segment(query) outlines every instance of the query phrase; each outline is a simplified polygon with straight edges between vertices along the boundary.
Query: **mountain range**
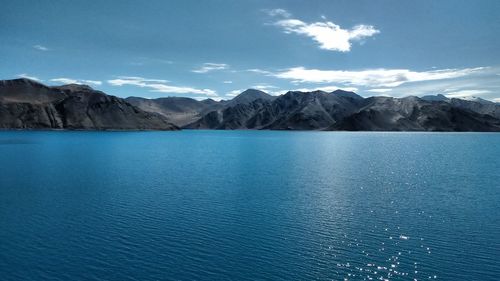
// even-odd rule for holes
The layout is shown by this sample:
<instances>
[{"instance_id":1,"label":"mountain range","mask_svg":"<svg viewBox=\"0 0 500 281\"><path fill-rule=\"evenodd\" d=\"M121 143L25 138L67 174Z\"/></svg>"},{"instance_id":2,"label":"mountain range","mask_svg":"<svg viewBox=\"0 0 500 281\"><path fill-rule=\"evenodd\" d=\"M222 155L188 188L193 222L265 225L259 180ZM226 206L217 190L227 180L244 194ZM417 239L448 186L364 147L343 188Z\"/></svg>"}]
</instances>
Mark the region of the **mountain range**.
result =
<instances>
[{"instance_id":1,"label":"mountain range","mask_svg":"<svg viewBox=\"0 0 500 281\"><path fill-rule=\"evenodd\" d=\"M442 95L425 96L421 98L413 96L398 98L380 96L364 98L353 92L338 90L332 92L316 91L309 92L291 91L279 96L272 96L262 91L249 89L230 100L217 101L209 99L199 101L194 99L182 97L172 97L153 99L130 97L124 99L108 95L84 85L74 84L50 87L25 78L0 81L0 128L17 129L75 129L98 130L176 130L180 128L193 129L231 129L304 130L384 131L500 131L500 104L479 98L467 99L448 98Z\"/></svg>"},{"instance_id":2,"label":"mountain range","mask_svg":"<svg viewBox=\"0 0 500 281\"><path fill-rule=\"evenodd\" d=\"M123 99L94 90L88 86L73 84L61 86L50 87L29 79L0 80L0 128L9 129L65 129L98 130L175 130L180 129L166 118L161 114L145 111L132 105Z\"/></svg>"}]
</instances>

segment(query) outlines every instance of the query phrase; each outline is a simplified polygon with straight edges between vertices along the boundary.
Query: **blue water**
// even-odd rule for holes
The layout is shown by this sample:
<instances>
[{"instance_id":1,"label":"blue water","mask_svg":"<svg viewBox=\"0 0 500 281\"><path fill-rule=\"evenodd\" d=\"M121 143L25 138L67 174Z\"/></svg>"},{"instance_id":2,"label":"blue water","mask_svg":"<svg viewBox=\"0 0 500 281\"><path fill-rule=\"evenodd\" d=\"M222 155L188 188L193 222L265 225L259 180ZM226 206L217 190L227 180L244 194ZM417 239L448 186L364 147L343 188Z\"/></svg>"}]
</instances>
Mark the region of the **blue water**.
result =
<instances>
[{"instance_id":1,"label":"blue water","mask_svg":"<svg viewBox=\"0 0 500 281\"><path fill-rule=\"evenodd\" d=\"M179 132L0 132L0 280L344 280L379 280L500 280L500 134L448 133L375 133L232 131L183 131Z\"/></svg>"}]
</instances>

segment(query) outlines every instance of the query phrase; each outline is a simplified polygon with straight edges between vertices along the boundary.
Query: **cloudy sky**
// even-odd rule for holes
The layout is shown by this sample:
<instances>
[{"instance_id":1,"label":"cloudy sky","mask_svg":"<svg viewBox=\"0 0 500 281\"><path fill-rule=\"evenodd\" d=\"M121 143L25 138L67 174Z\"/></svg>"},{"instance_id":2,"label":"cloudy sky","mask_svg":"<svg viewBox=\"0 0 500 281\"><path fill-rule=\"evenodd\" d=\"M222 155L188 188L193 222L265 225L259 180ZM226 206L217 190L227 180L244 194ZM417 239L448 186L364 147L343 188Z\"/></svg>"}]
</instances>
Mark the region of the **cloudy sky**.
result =
<instances>
[{"instance_id":1,"label":"cloudy sky","mask_svg":"<svg viewBox=\"0 0 500 281\"><path fill-rule=\"evenodd\" d=\"M227 0L199 1L184 0L180 1L62 1L56 0L34 1L17 0L4 2L0 11L0 79L26 77L39 80L46 84L83 83L117 96L141 96L151 98L170 96L184 96L196 98L228 99L246 88L257 88L276 95L292 90L320 90L350 89L364 96L381 95L396 96L439 94L456 97L477 96L500 101L500 1L423 0L419 1L270 1L258 0L236 1Z\"/></svg>"}]
</instances>

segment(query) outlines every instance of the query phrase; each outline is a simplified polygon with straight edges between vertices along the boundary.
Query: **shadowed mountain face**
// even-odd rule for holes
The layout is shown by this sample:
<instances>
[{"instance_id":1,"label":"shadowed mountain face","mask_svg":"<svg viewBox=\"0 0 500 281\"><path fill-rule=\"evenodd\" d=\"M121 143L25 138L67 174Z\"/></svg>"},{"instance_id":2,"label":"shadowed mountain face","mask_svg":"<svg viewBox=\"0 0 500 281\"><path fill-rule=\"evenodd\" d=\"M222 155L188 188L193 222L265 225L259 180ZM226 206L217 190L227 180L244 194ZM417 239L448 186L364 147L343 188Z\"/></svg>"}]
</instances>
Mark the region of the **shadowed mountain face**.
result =
<instances>
[{"instance_id":1,"label":"shadowed mountain face","mask_svg":"<svg viewBox=\"0 0 500 281\"><path fill-rule=\"evenodd\" d=\"M307 93L303 92L292 91L271 100L258 99L248 104L240 104L220 110L211 112L206 115L196 122L188 125L187 128L226 129L263 129L286 130L317 130L327 128L339 120L353 113L361 105L363 98L351 92L338 91L331 93L316 91Z\"/></svg>"},{"instance_id":2,"label":"shadowed mountain face","mask_svg":"<svg viewBox=\"0 0 500 281\"><path fill-rule=\"evenodd\" d=\"M397 98L383 97L364 98L352 92L339 90L329 93L321 91L306 92L292 91L277 97L271 96L261 91L248 89L230 101L216 101L209 99L200 101L188 98L176 97L149 99L134 97L123 99L108 95L84 85L69 85L50 87L28 79L0 80L0 128L92 129L122 129L126 130L147 129L172 130L181 127L193 129L259 129L282 130L338 130L361 131L500 131L500 104L476 98L468 100L447 98L441 95L434 96Z\"/></svg>"},{"instance_id":3,"label":"shadowed mountain face","mask_svg":"<svg viewBox=\"0 0 500 281\"><path fill-rule=\"evenodd\" d=\"M224 107L225 102L219 102L209 99L201 101L189 98L181 97L172 97L153 99L148 99L137 97L130 97L125 99L129 103L147 112L157 113L163 116L172 123L178 126L183 126L196 121L209 112Z\"/></svg>"},{"instance_id":4,"label":"shadowed mountain face","mask_svg":"<svg viewBox=\"0 0 500 281\"><path fill-rule=\"evenodd\" d=\"M84 85L67 85L56 87L49 87L34 81L26 79L17 79L0 81L0 128L39 129L77 129L100 130L174 130L178 128L161 115L144 111L130 104L123 99L108 95Z\"/></svg>"},{"instance_id":5,"label":"shadowed mountain face","mask_svg":"<svg viewBox=\"0 0 500 281\"><path fill-rule=\"evenodd\" d=\"M268 94L262 91L254 89L247 89L240 94L235 97L231 100L227 102L226 106L235 106L239 104L249 104L256 100L261 99L265 101L271 101L275 99L275 97Z\"/></svg>"},{"instance_id":6,"label":"shadowed mountain face","mask_svg":"<svg viewBox=\"0 0 500 281\"><path fill-rule=\"evenodd\" d=\"M481 114L473 111L453 106L453 104L443 101L428 101L415 97L408 97L399 99L386 97L373 97L366 99L366 104L355 113L345 118L331 127L330 130L367 131L500 131L500 120L488 115Z\"/></svg>"},{"instance_id":7,"label":"shadowed mountain face","mask_svg":"<svg viewBox=\"0 0 500 281\"><path fill-rule=\"evenodd\" d=\"M199 101L194 99L181 97L169 97L165 98L149 99L134 97L130 97L125 100L145 111L158 113L166 117L171 122L179 126L185 126L198 120L210 112L219 110L230 107L236 106L240 104L249 104L258 99L267 100L272 100L276 98L262 91L252 89L248 89L229 101L219 101L219 102L209 99Z\"/></svg>"},{"instance_id":8,"label":"shadowed mountain face","mask_svg":"<svg viewBox=\"0 0 500 281\"><path fill-rule=\"evenodd\" d=\"M477 97L473 97L465 99L453 98L448 98L440 94L436 95L431 95L422 97L422 99L429 101L442 101L450 103L452 106L472 111L477 113L490 115L500 120L500 104Z\"/></svg>"},{"instance_id":9,"label":"shadowed mountain face","mask_svg":"<svg viewBox=\"0 0 500 281\"><path fill-rule=\"evenodd\" d=\"M239 104L210 112L197 121L184 127L195 129L262 129L285 130L341 130L364 131L500 131L500 121L497 116L500 105L485 101L480 104L474 101L465 101L454 99L449 100L438 96L436 99L426 100L415 97L400 98L374 97L365 99L351 92L338 90L330 93L320 91L310 92L289 92L272 100L265 100L259 99L247 104Z\"/></svg>"}]
</instances>

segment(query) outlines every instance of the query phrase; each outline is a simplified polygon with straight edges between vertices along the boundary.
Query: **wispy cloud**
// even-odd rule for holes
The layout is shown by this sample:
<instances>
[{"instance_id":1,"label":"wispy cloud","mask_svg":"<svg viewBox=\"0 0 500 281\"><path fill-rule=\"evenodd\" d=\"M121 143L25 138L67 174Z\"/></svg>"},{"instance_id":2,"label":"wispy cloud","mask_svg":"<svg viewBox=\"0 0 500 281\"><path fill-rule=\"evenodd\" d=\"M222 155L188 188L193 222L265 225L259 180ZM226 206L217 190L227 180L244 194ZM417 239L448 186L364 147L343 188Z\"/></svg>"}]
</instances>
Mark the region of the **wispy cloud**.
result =
<instances>
[{"instance_id":1,"label":"wispy cloud","mask_svg":"<svg viewBox=\"0 0 500 281\"><path fill-rule=\"evenodd\" d=\"M61 77L63 78L54 78L49 80L52 82L53 82L65 84L88 84L95 85L97 86L102 85L102 81L94 80L84 80L86 79L81 80L69 78L67 78Z\"/></svg>"},{"instance_id":2,"label":"wispy cloud","mask_svg":"<svg viewBox=\"0 0 500 281\"><path fill-rule=\"evenodd\" d=\"M458 69L447 69L427 71L413 71L406 69L376 69L355 71L341 70L329 70L307 69L303 67L294 67L278 73L273 74L277 78L288 79L300 83L338 83L355 86L376 87L395 87L409 82L413 82L448 79L462 77L469 75L474 74L486 69L483 67Z\"/></svg>"},{"instance_id":3,"label":"wispy cloud","mask_svg":"<svg viewBox=\"0 0 500 281\"><path fill-rule=\"evenodd\" d=\"M192 72L199 73L206 73L212 71L222 70L230 68L229 67L229 65L222 63L204 63L202 66L196 69L192 70Z\"/></svg>"},{"instance_id":4,"label":"wispy cloud","mask_svg":"<svg viewBox=\"0 0 500 281\"><path fill-rule=\"evenodd\" d=\"M326 20L326 17L322 17L323 21L308 23L298 19L292 18L290 13L282 9L275 9L273 10L267 10L267 14L271 16L281 18L273 23L275 25L283 29L284 32L290 34L292 33L306 36L311 38L318 43L320 48L331 51L347 52L351 50L352 42L361 40L379 33L381 32L372 25L359 24L349 29L345 29L330 21Z\"/></svg>"},{"instance_id":5,"label":"wispy cloud","mask_svg":"<svg viewBox=\"0 0 500 281\"><path fill-rule=\"evenodd\" d=\"M273 72L261 69L255 68L251 68L253 69L246 69L245 71L259 74L270 75L270 76L273 75Z\"/></svg>"},{"instance_id":6,"label":"wispy cloud","mask_svg":"<svg viewBox=\"0 0 500 281\"><path fill-rule=\"evenodd\" d=\"M278 87L272 85L266 84L257 84L250 87L250 88L259 90L264 91L270 91L274 89L277 89Z\"/></svg>"},{"instance_id":7,"label":"wispy cloud","mask_svg":"<svg viewBox=\"0 0 500 281\"><path fill-rule=\"evenodd\" d=\"M369 89L362 89L360 93L374 93L377 95L384 94L396 97L408 96L410 95L417 96L441 94L451 97L466 97L475 96L490 100L499 97L500 89L500 78L494 74L499 67L486 67L462 76L446 79L414 81L406 82L396 87L366 87Z\"/></svg>"},{"instance_id":8,"label":"wispy cloud","mask_svg":"<svg viewBox=\"0 0 500 281\"><path fill-rule=\"evenodd\" d=\"M329 86L324 86L322 87L302 88L293 89L292 91L296 91L307 92L317 91L332 92L337 90L341 90L353 92L357 92L358 90L358 88L353 87L349 87Z\"/></svg>"},{"instance_id":9,"label":"wispy cloud","mask_svg":"<svg viewBox=\"0 0 500 281\"><path fill-rule=\"evenodd\" d=\"M367 92L380 93L386 93L392 91L392 89L388 88L377 88L375 89L370 89L366 90Z\"/></svg>"},{"instance_id":10,"label":"wispy cloud","mask_svg":"<svg viewBox=\"0 0 500 281\"><path fill-rule=\"evenodd\" d=\"M225 84L232 84L233 82L234 81L227 80L222 82Z\"/></svg>"},{"instance_id":11,"label":"wispy cloud","mask_svg":"<svg viewBox=\"0 0 500 281\"><path fill-rule=\"evenodd\" d=\"M445 96L449 98L463 98L479 96L490 93L492 92L488 90L460 90L458 91L457 91L445 93Z\"/></svg>"},{"instance_id":12,"label":"wispy cloud","mask_svg":"<svg viewBox=\"0 0 500 281\"><path fill-rule=\"evenodd\" d=\"M276 8L278 9L263 9L262 11L268 15L274 17L279 16L284 17L286 18L291 17L291 13L284 9Z\"/></svg>"},{"instance_id":13,"label":"wispy cloud","mask_svg":"<svg viewBox=\"0 0 500 281\"><path fill-rule=\"evenodd\" d=\"M152 92L156 92L176 94L196 94L203 95L211 97L216 97L218 96L216 92L210 89L199 89L190 87L180 86L176 86L168 85L169 81L160 79L151 79L140 77L121 76L116 79L109 80L107 81L110 85L115 86L119 86L130 85L148 89Z\"/></svg>"},{"instance_id":14,"label":"wispy cloud","mask_svg":"<svg viewBox=\"0 0 500 281\"><path fill-rule=\"evenodd\" d=\"M40 45L36 44L38 45L33 45L32 47L37 50L42 51L49 51L49 48L46 47L42 45Z\"/></svg>"},{"instance_id":15,"label":"wispy cloud","mask_svg":"<svg viewBox=\"0 0 500 281\"><path fill-rule=\"evenodd\" d=\"M32 80L41 82L42 80L37 77L28 75L29 74L22 73L24 74L18 74L17 76L22 78L26 78Z\"/></svg>"}]
</instances>

